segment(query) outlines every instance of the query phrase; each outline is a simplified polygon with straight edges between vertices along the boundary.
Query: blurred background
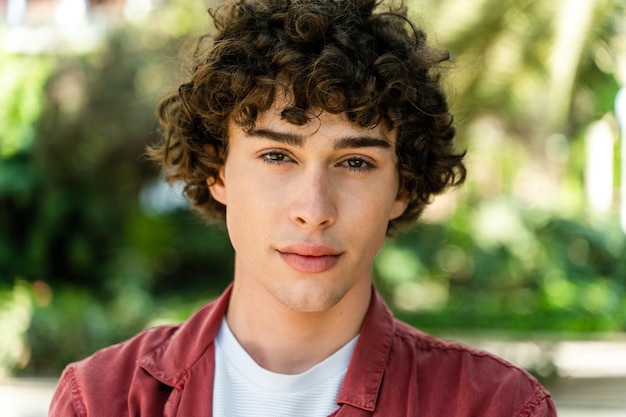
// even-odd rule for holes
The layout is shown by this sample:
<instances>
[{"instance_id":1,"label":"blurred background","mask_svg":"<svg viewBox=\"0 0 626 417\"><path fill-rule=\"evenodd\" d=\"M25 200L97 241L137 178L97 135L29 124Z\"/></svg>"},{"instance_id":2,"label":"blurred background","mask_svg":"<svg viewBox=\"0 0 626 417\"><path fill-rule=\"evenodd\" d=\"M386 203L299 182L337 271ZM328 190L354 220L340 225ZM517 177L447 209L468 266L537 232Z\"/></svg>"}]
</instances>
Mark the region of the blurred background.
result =
<instances>
[{"instance_id":1,"label":"blurred background","mask_svg":"<svg viewBox=\"0 0 626 417\"><path fill-rule=\"evenodd\" d=\"M468 180L464 186L436 199L419 224L386 244L375 264L375 282L399 317L428 332L467 341L502 354L530 370L557 391L575 378L599 378L626 376L626 98L626 3L622 0L410 0L409 11L428 33L430 41L453 52L444 79L457 121L459 146L468 149ZM223 290L231 278L233 253L223 227L209 226L188 210L177 187L164 186L157 167L145 159L144 147L159 137L154 110L158 98L185 75L178 58L183 41L204 31L210 23L206 9L220 1L124 0L4 0L0 5L0 370L0 377L57 377L65 365L150 326L180 321Z\"/></svg>"}]
</instances>

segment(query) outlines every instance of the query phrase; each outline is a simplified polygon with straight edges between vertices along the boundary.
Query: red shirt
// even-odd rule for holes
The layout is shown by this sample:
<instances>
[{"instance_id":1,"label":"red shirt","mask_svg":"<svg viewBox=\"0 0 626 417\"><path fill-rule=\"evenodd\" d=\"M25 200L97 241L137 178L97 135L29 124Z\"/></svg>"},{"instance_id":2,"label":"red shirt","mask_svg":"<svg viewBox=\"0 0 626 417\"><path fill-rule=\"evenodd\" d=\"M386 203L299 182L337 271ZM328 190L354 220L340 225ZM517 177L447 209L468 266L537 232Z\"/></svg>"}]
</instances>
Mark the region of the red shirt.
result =
<instances>
[{"instance_id":1,"label":"red shirt","mask_svg":"<svg viewBox=\"0 0 626 417\"><path fill-rule=\"evenodd\" d=\"M332 417L382 416L457 417L523 417L556 416L556 411L548 392L529 374L500 358L456 343L446 342L425 334L395 319L377 292L373 290L372 301L362 327L359 339L337 401L341 408ZM210 417L212 412L215 336L227 308L231 287L220 298L203 307L183 324L150 329L125 342L103 349L86 359L68 366L62 375L50 406L49 417L90 416L98 417L159 416Z\"/></svg>"}]
</instances>

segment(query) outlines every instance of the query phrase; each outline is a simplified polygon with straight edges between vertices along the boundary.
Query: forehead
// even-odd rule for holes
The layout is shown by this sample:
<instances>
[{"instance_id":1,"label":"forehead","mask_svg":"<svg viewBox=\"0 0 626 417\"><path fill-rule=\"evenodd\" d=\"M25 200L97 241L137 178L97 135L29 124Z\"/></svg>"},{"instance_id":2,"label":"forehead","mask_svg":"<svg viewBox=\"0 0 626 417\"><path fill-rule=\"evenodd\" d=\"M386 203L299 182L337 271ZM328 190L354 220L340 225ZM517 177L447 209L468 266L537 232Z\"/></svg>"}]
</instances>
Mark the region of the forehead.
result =
<instances>
[{"instance_id":1,"label":"forehead","mask_svg":"<svg viewBox=\"0 0 626 417\"><path fill-rule=\"evenodd\" d=\"M296 134L306 138L310 136L325 137L337 139L345 137L356 136L361 136L374 137L385 140L395 145L395 138L396 134L395 130L388 129L383 122L373 127L365 127L349 120L348 116L344 113L332 113L318 109L310 109L304 112L307 122L301 125L294 123L283 116L285 109L291 108L289 104L285 99L276 99L268 110L260 113L252 127L253 130L269 130L279 132L287 132Z\"/></svg>"}]
</instances>

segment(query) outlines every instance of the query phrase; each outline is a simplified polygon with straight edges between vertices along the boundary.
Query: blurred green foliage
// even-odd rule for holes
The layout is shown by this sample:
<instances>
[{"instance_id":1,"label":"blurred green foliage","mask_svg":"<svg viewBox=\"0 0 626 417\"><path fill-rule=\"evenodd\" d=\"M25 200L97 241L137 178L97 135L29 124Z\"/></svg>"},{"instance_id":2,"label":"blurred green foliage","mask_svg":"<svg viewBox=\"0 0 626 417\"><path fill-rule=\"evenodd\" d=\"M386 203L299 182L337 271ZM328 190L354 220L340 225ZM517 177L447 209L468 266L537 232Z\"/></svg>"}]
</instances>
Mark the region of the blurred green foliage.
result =
<instances>
[{"instance_id":1,"label":"blurred green foliage","mask_svg":"<svg viewBox=\"0 0 626 417\"><path fill-rule=\"evenodd\" d=\"M410 233L399 236L385 247L377 262L377 284L383 289L401 317L419 327L430 331L485 329L520 332L590 333L603 332L623 332L626 328L626 243L619 227L611 223L594 229L579 221L556 217L542 213L522 211L502 200L483 204L472 210L457 214L445 224L420 224Z\"/></svg>"},{"instance_id":2,"label":"blurred green foliage","mask_svg":"<svg viewBox=\"0 0 626 417\"><path fill-rule=\"evenodd\" d=\"M159 188L158 169L143 157L145 146L158 138L154 109L159 96L176 82L178 50L182 39L205 25L192 5L178 5L153 12L144 23L122 25L112 30L98 49L83 55L5 55L0 62L0 250L0 372L57 375L65 364L130 336L148 326L183 320L198 306L220 293L231 279L233 254L224 227L206 225L183 206L161 206L154 192ZM621 332L626 330L626 245L615 216L593 217L585 214L581 195L584 152L581 127L608 111L618 85L614 76L585 60L584 79L595 87L585 113L573 111L570 124L562 129L572 137L564 140L566 167L560 157L551 162L537 142L550 142L535 130L524 136L534 109L519 105L520 96L504 94L505 107L495 101L502 89L521 90L514 80L532 83L527 71L496 86L478 78L494 79L484 67L473 66L458 100L470 109L461 113L461 137L470 148L470 178L464 192L454 194L457 208L436 221L428 219L386 244L375 264L375 282L401 318L427 330L498 329L506 331ZM542 165L539 174L556 170L563 178L558 208L530 203L511 190L522 167ZM474 33L475 45L466 45L467 34L449 38L464 62L482 55L474 48L510 28L491 16L489 25ZM487 105L488 117L477 109L484 99ZM541 198L541 194L524 189L523 196ZM588 42L604 42L604 30ZM536 59L529 62L535 74L540 63ZM524 35L543 37L539 28ZM453 0L428 6L443 8ZM475 55L462 56L463 47ZM494 126L501 127L494 140Z\"/></svg>"}]
</instances>

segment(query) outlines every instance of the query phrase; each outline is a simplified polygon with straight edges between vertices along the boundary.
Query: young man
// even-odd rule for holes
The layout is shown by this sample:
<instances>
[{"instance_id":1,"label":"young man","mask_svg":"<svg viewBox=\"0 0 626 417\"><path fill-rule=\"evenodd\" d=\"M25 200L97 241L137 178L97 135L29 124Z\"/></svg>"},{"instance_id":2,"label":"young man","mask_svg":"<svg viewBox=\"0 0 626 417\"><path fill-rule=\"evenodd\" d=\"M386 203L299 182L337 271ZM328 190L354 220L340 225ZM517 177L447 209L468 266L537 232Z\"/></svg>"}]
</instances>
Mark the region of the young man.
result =
<instances>
[{"instance_id":1,"label":"young man","mask_svg":"<svg viewBox=\"0 0 626 417\"><path fill-rule=\"evenodd\" d=\"M163 164L166 180L186 183L185 193L194 208L210 219L224 219L236 254L233 283L220 298L204 307L182 325L151 329L122 344L108 348L66 368L51 405L50 416L435 416L532 417L556 415L549 395L530 375L501 359L461 345L438 340L395 320L370 282L372 263L390 229L416 219L432 196L464 181L462 154L454 152L452 120L434 68L449 57L426 45L424 35L410 24L401 10L384 9L372 0L251 0L235 2L212 13L218 31L210 42L206 36L198 42L189 81L163 100L158 109L166 140L151 151Z\"/></svg>"}]
</instances>

